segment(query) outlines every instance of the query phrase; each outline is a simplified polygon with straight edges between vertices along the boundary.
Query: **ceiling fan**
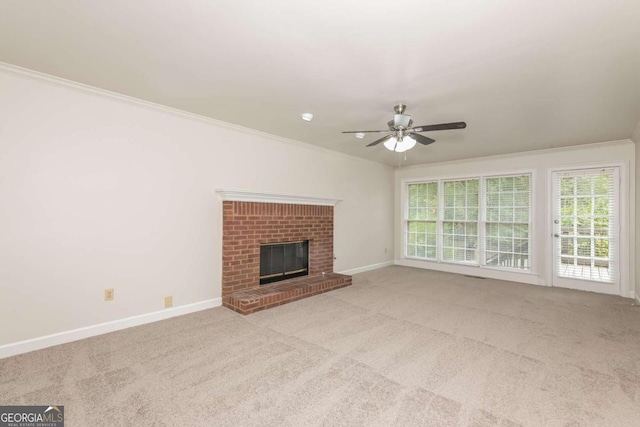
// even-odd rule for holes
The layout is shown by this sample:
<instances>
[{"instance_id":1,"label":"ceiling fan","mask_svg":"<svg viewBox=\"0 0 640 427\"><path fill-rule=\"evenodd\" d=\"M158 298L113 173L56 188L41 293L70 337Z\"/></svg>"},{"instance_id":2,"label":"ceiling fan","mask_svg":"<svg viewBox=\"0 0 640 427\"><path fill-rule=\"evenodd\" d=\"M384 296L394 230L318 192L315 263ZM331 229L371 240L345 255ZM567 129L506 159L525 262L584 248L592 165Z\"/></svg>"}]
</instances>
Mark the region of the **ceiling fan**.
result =
<instances>
[{"instance_id":1,"label":"ceiling fan","mask_svg":"<svg viewBox=\"0 0 640 427\"><path fill-rule=\"evenodd\" d=\"M406 151L414 147L418 143L425 145L435 142L435 140L419 134L421 132L456 129L462 129L466 128L466 122L456 122L412 127L413 123L411 116L404 114L406 108L406 104L399 104L394 107L395 114L393 119L387 123L389 130L357 131L344 131L341 133L354 133L358 134L373 133L389 133L389 134L367 145L367 147L374 146L384 142L385 147L391 151L402 152Z\"/></svg>"}]
</instances>

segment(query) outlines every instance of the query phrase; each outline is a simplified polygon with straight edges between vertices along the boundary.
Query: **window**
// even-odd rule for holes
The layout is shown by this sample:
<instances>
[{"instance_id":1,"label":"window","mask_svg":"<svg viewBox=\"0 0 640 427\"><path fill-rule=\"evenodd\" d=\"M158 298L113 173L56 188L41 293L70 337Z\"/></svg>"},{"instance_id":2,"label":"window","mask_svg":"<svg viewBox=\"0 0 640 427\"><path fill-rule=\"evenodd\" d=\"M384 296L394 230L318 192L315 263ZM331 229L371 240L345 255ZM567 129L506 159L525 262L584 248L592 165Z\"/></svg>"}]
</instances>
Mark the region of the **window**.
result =
<instances>
[{"instance_id":1,"label":"window","mask_svg":"<svg viewBox=\"0 0 640 427\"><path fill-rule=\"evenodd\" d=\"M442 259L446 261L461 262L478 264L478 208L479 202L478 179L466 179L468 180L448 181L443 181L443 220Z\"/></svg>"},{"instance_id":2,"label":"window","mask_svg":"<svg viewBox=\"0 0 640 427\"><path fill-rule=\"evenodd\" d=\"M431 259L435 260L437 257L437 228L438 206L438 182L426 182L428 183L410 184L409 187L407 233L407 256Z\"/></svg>"},{"instance_id":3,"label":"window","mask_svg":"<svg viewBox=\"0 0 640 427\"><path fill-rule=\"evenodd\" d=\"M485 235L485 244L484 261L485 265L525 269L530 269L529 249L530 243L529 235L531 188L530 175L519 175L521 176L498 177L486 178L485 183L485 190L486 198L484 219Z\"/></svg>"},{"instance_id":4,"label":"window","mask_svg":"<svg viewBox=\"0 0 640 427\"><path fill-rule=\"evenodd\" d=\"M530 174L441 180L407 184L406 233L406 257L500 268L531 269L530 256L531 180Z\"/></svg>"}]
</instances>

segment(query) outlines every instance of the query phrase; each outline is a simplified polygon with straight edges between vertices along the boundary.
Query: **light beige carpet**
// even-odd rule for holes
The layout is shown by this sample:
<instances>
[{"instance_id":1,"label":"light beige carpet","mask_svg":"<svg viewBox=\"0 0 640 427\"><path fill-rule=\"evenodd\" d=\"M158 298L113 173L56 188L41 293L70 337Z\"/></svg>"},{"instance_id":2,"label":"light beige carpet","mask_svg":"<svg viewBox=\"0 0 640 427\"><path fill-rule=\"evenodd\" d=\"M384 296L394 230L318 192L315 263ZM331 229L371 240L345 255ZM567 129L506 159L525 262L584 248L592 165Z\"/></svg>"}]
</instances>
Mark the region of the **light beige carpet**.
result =
<instances>
[{"instance_id":1,"label":"light beige carpet","mask_svg":"<svg viewBox=\"0 0 640 427\"><path fill-rule=\"evenodd\" d=\"M454 426L459 425L498 426L636 426L640 425L640 310L629 299L398 267L391 267L356 275L353 286L248 316L218 308L2 360L0 360L0 404L64 404L68 426Z\"/></svg>"}]
</instances>

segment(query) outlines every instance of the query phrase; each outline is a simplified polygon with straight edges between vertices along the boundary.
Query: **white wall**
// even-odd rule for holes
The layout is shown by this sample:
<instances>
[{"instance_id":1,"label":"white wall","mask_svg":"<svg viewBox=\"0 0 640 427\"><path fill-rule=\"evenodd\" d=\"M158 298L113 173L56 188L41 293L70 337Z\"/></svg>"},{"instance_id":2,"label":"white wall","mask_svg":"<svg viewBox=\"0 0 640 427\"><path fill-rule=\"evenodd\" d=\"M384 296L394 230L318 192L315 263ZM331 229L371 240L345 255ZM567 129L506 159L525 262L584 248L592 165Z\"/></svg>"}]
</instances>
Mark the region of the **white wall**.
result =
<instances>
[{"instance_id":1,"label":"white wall","mask_svg":"<svg viewBox=\"0 0 640 427\"><path fill-rule=\"evenodd\" d=\"M622 219L626 224L629 234L621 236L621 250L622 254L621 277L624 296L631 296L634 289L633 280L635 269L635 182L635 146L631 140L585 145L570 148L542 150L514 155L495 156L468 160L424 165L395 170L395 240L394 251L397 264L426 268L430 268L481 276L541 285L548 285L550 281L550 247L551 231L548 217L549 201L547 188L550 169L556 168L611 163L622 163L623 188L627 192L621 196L623 200L621 207L626 205L627 209L622 214ZM533 274L519 273L508 273L494 270L417 260L403 259L403 250L402 245L404 228L401 197L403 185L403 180L466 176L477 174L505 173L531 170L533 174L533 203L532 244Z\"/></svg>"},{"instance_id":2,"label":"white wall","mask_svg":"<svg viewBox=\"0 0 640 427\"><path fill-rule=\"evenodd\" d=\"M392 168L301 144L179 113L103 93L0 69L0 308L0 345L161 310L164 296L172 295L176 306L219 298L221 291L221 203L213 188L239 189L342 199L335 209L335 271L342 271L392 260L393 230L393 173ZM115 288L115 301L104 302L104 288Z\"/></svg>"},{"instance_id":3,"label":"white wall","mask_svg":"<svg viewBox=\"0 0 640 427\"><path fill-rule=\"evenodd\" d=\"M635 218L636 230L640 230L640 146L640 120L631 139L636 143L635 169L636 173L635 177L636 189L635 198L636 214ZM640 304L640 262L636 264L635 279L636 299ZM640 254L640 239L636 237L635 245L636 249L636 254Z\"/></svg>"}]
</instances>

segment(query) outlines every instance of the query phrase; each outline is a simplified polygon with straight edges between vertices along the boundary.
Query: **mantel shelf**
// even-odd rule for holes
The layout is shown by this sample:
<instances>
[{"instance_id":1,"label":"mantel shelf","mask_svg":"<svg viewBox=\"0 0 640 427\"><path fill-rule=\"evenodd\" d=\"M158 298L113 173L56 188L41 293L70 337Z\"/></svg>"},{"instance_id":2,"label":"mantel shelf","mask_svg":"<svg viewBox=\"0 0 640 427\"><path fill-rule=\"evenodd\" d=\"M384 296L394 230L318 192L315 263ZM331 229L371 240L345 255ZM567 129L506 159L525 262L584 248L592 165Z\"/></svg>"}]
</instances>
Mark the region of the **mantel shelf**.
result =
<instances>
[{"instance_id":1,"label":"mantel shelf","mask_svg":"<svg viewBox=\"0 0 640 427\"><path fill-rule=\"evenodd\" d=\"M232 201L253 202L272 203L295 204L305 205L328 206L334 206L341 200L335 199L323 198L308 196L280 194L276 193L251 191L244 190L215 189L214 191L218 194L223 201Z\"/></svg>"}]
</instances>

